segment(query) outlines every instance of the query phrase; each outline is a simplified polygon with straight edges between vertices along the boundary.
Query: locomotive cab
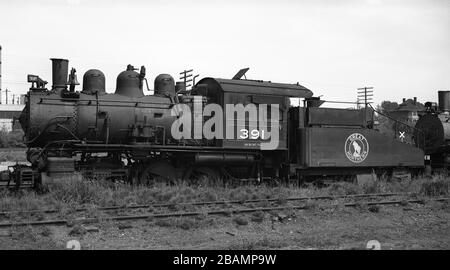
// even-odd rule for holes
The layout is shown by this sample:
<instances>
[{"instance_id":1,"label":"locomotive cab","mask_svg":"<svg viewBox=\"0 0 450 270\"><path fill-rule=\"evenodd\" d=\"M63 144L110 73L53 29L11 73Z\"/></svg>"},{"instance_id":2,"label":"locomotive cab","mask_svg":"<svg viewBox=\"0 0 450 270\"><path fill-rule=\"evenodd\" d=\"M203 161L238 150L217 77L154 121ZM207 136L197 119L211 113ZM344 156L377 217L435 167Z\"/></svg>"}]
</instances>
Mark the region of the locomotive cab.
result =
<instances>
[{"instance_id":1,"label":"locomotive cab","mask_svg":"<svg viewBox=\"0 0 450 270\"><path fill-rule=\"evenodd\" d=\"M206 97L207 104L216 104L223 108L223 139L219 142L218 146L225 148L236 149L247 149L264 150L264 144L267 144L271 138L276 140L274 147L266 150L287 150L287 131L288 119L289 97L298 97L303 98L312 96L312 92L308 89L300 85L292 84L285 84L250 80L232 79L204 78L198 82L197 86L192 92L193 95L200 95ZM277 130L271 130L275 125Z\"/></svg>"}]
</instances>

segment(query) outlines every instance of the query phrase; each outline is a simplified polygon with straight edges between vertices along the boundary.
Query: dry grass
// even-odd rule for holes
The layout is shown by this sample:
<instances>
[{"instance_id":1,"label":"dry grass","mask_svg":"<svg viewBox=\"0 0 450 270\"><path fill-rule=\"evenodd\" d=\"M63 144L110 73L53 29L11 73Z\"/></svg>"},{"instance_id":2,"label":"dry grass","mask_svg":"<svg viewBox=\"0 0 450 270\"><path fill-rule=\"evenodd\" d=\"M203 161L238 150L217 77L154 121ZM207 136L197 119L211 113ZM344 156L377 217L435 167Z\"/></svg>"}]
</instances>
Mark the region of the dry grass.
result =
<instances>
[{"instance_id":1,"label":"dry grass","mask_svg":"<svg viewBox=\"0 0 450 270\"><path fill-rule=\"evenodd\" d=\"M250 219L252 222L261 223L263 222L265 217L265 213L261 211L257 211L257 212L252 213Z\"/></svg>"},{"instance_id":2,"label":"dry grass","mask_svg":"<svg viewBox=\"0 0 450 270\"><path fill-rule=\"evenodd\" d=\"M26 149L23 149L23 151L12 150L7 148L0 148L0 162L10 161L11 162L17 162L15 161L23 162L27 161L26 158Z\"/></svg>"},{"instance_id":3,"label":"dry grass","mask_svg":"<svg viewBox=\"0 0 450 270\"><path fill-rule=\"evenodd\" d=\"M0 130L0 148L15 147L25 147L25 143L24 145L23 140L24 133L22 130L12 131L13 132L8 132L4 130Z\"/></svg>"},{"instance_id":4,"label":"dry grass","mask_svg":"<svg viewBox=\"0 0 450 270\"><path fill-rule=\"evenodd\" d=\"M245 216L241 215L240 216L236 216L233 220L237 225L243 226L248 225L249 221L248 220Z\"/></svg>"},{"instance_id":5,"label":"dry grass","mask_svg":"<svg viewBox=\"0 0 450 270\"><path fill-rule=\"evenodd\" d=\"M431 181L423 182L421 186L420 193L426 196L444 196L449 194L450 188L450 182L448 179L441 176L436 176Z\"/></svg>"},{"instance_id":6,"label":"dry grass","mask_svg":"<svg viewBox=\"0 0 450 270\"><path fill-rule=\"evenodd\" d=\"M160 227L173 228L179 228L185 230L192 230L204 227L209 227L215 225L215 220L206 216L202 216L192 217L177 217L167 218L152 220L151 221L155 225Z\"/></svg>"},{"instance_id":7,"label":"dry grass","mask_svg":"<svg viewBox=\"0 0 450 270\"><path fill-rule=\"evenodd\" d=\"M43 228L36 228L29 226L24 227L12 227L10 230L11 238L5 238L0 241L0 250L9 249L7 250L14 249L37 250L46 250L63 249L64 247L60 244L51 239L52 231L45 227Z\"/></svg>"},{"instance_id":8,"label":"dry grass","mask_svg":"<svg viewBox=\"0 0 450 270\"><path fill-rule=\"evenodd\" d=\"M70 213L71 209L82 206L92 208L91 217L96 215L95 208L105 206L122 206L140 204L165 203L182 203L204 201L234 200L241 201L272 198L279 198L278 204L285 205L287 197L300 196L344 195L364 193L409 192L424 196L448 195L450 187L450 178L441 176L437 176L432 179L418 179L399 181L389 181L385 178L363 186L345 182L338 182L322 188L313 186L296 188L288 186L272 187L264 185L227 188L219 186L214 187L210 186L196 187L185 184L171 185L160 184L152 187L138 186L133 186L125 184L113 183L101 180L82 180L76 177L69 179L58 179L45 183L42 193L32 191L21 190L17 192L0 191L0 211L15 210L33 210L49 208L59 209L62 215ZM174 210L194 211L196 208L174 206ZM256 208L267 206L268 202L255 203ZM312 209L316 208L315 202L309 202L307 207Z\"/></svg>"},{"instance_id":9,"label":"dry grass","mask_svg":"<svg viewBox=\"0 0 450 270\"><path fill-rule=\"evenodd\" d=\"M257 239L252 239L242 238L239 242L231 244L228 248L230 250L251 250L272 249L279 249L285 246L287 244L286 243L278 239L274 238L270 238L266 236L261 237L263 238Z\"/></svg>"},{"instance_id":10,"label":"dry grass","mask_svg":"<svg viewBox=\"0 0 450 270\"><path fill-rule=\"evenodd\" d=\"M352 183L343 182L335 183L325 187L310 186L306 187L297 187L287 186L273 187L261 185L226 188L219 186L190 186L186 184L169 185L161 184L150 187L113 183L101 180L84 180L77 177L55 180L46 182L42 192L38 193L31 190L21 190L17 192L0 190L0 211L19 210L59 209L58 217L70 220L73 216L75 208L84 207L90 209L83 215L95 218L103 225L108 223L102 220L102 214L97 208L103 206L120 206L137 204L170 203L233 200L243 201L253 199L280 198L277 204L286 205L286 198L296 196L310 196L343 195L365 193L400 192L410 192L422 197L426 200L434 196L448 196L450 187L450 178L442 176L436 176L431 179L395 180L380 179L376 182L360 186ZM11 229L11 242L0 244L0 248L14 248L15 245L32 249L45 249L64 248L52 242L52 231L47 228L36 228L26 227ZM257 212L250 214L227 214L230 224L242 231L262 224L276 218L281 222L295 216L295 211L288 209L284 211L264 212ZM165 227L169 229L179 229L187 232L217 226L217 218L204 215L193 217L181 217L161 219L148 219L148 225L153 226ZM234 249L249 249L282 248L286 245L274 238L263 238L250 240L243 239L228 248ZM306 215L320 212L321 204L313 200L305 201ZM208 207L194 206L175 206L174 211L207 211ZM357 209L361 212L370 212L374 213L383 212L383 209L377 206L369 206L361 204ZM8 217L11 221L29 218L31 214L13 214ZM74 235L83 231L78 231L79 224L72 223L70 230ZM158 213L163 210L156 207L145 209L148 213ZM270 206L267 201L253 204L254 207ZM330 243L322 243L320 239L311 246L325 246ZM439 203L434 207L448 209L448 204ZM38 220L44 217L37 213L31 217ZM225 210L234 206L226 204L221 206ZM342 207L339 203L335 208Z\"/></svg>"}]
</instances>

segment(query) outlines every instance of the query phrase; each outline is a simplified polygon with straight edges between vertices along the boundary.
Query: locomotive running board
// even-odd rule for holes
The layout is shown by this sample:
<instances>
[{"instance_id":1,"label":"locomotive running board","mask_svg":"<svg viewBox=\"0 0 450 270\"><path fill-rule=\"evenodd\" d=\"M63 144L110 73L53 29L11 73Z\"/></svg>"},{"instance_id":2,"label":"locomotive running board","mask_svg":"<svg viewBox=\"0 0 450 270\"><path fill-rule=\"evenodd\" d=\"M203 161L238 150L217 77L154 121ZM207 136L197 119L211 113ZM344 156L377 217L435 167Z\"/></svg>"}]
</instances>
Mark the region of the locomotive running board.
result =
<instances>
[{"instance_id":1,"label":"locomotive running board","mask_svg":"<svg viewBox=\"0 0 450 270\"><path fill-rule=\"evenodd\" d=\"M253 154L260 151L259 149L243 151L242 149L232 149L228 148L226 149L219 147L188 146L168 145L163 146L159 145L155 145L141 144L137 145L121 144L73 144L72 146L78 150L91 151L115 151L138 150L151 151L174 152L190 152L194 151L205 152L219 152L242 153L246 153Z\"/></svg>"}]
</instances>

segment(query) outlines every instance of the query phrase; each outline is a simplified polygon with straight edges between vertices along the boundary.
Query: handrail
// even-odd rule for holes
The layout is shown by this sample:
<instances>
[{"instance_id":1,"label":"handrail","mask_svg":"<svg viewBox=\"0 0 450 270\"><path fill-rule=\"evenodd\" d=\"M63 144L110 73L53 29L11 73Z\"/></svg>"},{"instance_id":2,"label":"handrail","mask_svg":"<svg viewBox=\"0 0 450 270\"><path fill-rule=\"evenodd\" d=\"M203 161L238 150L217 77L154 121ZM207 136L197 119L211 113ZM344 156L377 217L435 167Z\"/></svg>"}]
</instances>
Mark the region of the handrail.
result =
<instances>
[{"instance_id":1,"label":"handrail","mask_svg":"<svg viewBox=\"0 0 450 270\"><path fill-rule=\"evenodd\" d=\"M389 119L394 121L394 122L402 124L411 128L415 131L416 131L421 135L423 142L423 144L424 146L425 138L423 130L419 129L414 126L412 126L399 120L392 117L377 110L370 104L368 104L372 109L375 112L383 116L384 116ZM396 138L396 135L395 136Z\"/></svg>"},{"instance_id":2,"label":"handrail","mask_svg":"<svg viewBox=\"0 0 450 270\"><path fill-rule=\"evenodd\" d=\"M330 103L341 104L353 104L357 105L362 103L354 102L339 101L323 100L319 100L322 101L326 103Z\"/></svg>"},{"instance_id":3,"label":"handrail","mask_svg":"<svg viewBox=\"0 0 450 270\"><path fill-rule=\"evenodd\" d=\"M28 141L24 142L24 143L28 145L33 143L42 136L47 129L53 125L59 125L59 123L58 122L54 123L51 123L51 121L56 120L62 118L66 120L61 122L64 123L68 121L74 117L70 116L57 116L48 120L46 125L41 131L41 132L32 139Z\"/></svg>"},{"instance_id":4,"label":"handrail","mask_svg":"<svg viewBox=\"0 0 450 270\"><path fill-rule=\"evenodd\" d=\"M175 105L176 103L171 102L171 103L151 102L147 101L131 100L118 100L98 99L94 100L92 99L72 98L55 98L42 97L41 96L39 104L46 100L55 101L80 101L91 102L95 101L100 102L121 103L126 103L137 104L135 103L144 104L148 104L167 105Z\"/></svg>"}]
</instances>

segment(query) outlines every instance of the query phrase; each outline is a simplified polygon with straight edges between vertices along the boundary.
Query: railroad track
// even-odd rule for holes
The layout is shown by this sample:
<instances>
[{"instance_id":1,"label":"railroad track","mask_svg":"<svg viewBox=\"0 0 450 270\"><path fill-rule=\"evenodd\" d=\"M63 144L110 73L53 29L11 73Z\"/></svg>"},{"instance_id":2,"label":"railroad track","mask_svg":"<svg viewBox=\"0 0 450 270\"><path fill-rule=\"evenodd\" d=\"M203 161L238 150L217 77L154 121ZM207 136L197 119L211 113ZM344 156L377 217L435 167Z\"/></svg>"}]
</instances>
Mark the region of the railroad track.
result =
<instances>
[{"instance_id":1,"label":"railroad track","mask_svg":"<svg viewBox=\"0 0 450 270\"><path fill-rule=\"evenodd\" d=\"M262 212L288 210L300 210L309 208L306 204L302 205L291 205L281 206L241 208L216 209L212 209L201 211L180 211L148 214L130 215L113 215L102 217L101 220L117 221L150 219L154 218L185 217L205 215L227 215L241 213L248 213L262 211ZM66 225L70 222L77 223L94 223L99 221L99 218L77 218L75 219L54 219L14 222L0 223L0 227L25 226L56 225ZM410 195L409 193L384 193L380 194L361 194L353 195L333 196L299 197L283 198L280 200L291 201L326 200L344 198L372 198L377 197L382 198L391 196ZM243 204L267 201L275 202L280 201L279 197L265 200L231 201L199 202L176 204L161 204L145 205L145 207L155 206L166 207L177 205L202 205L207 206L223 204ZM424 203L424 200L418 199L404 199L400 200L364 201L355 202L340 204L344 207L354 207L362 205L370 206L373 205L391 205L409 203ZM104 211L124 209L135 209L144 208L144 205L127 207L110 207L96 208L99 210ZM54 209L49 210L35 211L17 211L1 212L0 214L5 215L16 213L50 213L47 211L57 211ZM449 201L450 198L432 198L431 201ZM86 211L87 209L79 207L78 212Z\"/></svg>"},{"instance_id":2,"label":"railroad track","mask_svg":"<svg viewBox=\"0 0 450 270\"><path fill-rule=\"evenodd\" d=\"M0 148L1 151L8 152L26 152L27 150L27 148L25 147L19 148L21 147L14 147L10 148Z\"/></svg>"},{"instance_id":3,"label":"railroad track","mask_svg":"<svg viewBox=\"0 0 450 270\"><path fill-rule=\"evenodd\" d=\"M152 207L157 208L177 206L200 206L215 205L238 204L258 203L265 202L294 201L321 200L332 200L344 198L362 198L379 197L402 196L406 196L413 195L410 193L373 193L369 194L359 194L327 196L303 197L274 198L263 199L243 200L208 201L204 202L169 203L153 204L147 204L123 206L119 206L99 207L95 209L102 211L107 211L133 209L143 209ZM0 212L0 216L5 216L15 214L19 214L56 213L60 211L60 209L43 209L41 210L17 211L6 211ZM77 212L81 212L90 210L92 208L78 208L71 211Z\"/></svg>"}]
</instances>

